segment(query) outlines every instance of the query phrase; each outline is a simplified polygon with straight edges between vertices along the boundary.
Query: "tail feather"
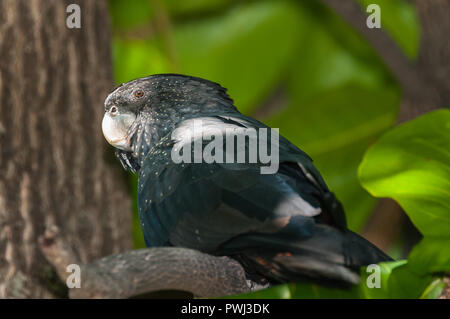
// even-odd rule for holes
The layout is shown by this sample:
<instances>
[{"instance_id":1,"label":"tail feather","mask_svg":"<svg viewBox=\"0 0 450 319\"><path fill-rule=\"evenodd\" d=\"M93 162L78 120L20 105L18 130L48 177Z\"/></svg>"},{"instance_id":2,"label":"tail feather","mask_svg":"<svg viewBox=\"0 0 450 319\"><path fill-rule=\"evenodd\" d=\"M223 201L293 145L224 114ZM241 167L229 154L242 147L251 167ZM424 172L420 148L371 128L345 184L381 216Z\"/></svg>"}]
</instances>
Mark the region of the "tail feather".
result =
<instances>
[{"instance_id":1,"label":"tail feather","mask_svg":"<svg viewBox=\"0 0 450 319\"><path fill-rule=\"evenodd\" d=\"M330 282L355 284L359 282L359 267L367 265L392 260L392 259L372 244L360 236L350 231L341 231L326 225L317 225L313 236L301 239L281 237L274 234L249 234L241 236L238 240L230 241L226 246L228 251L238 252L237 259L243 262L244 266L248 272L258 274L274 283L298 281L303 281L307 278L322 279L326 282ZM247 247L244 250L239 251L239 247Z\"/></svg>"}]
</instances>

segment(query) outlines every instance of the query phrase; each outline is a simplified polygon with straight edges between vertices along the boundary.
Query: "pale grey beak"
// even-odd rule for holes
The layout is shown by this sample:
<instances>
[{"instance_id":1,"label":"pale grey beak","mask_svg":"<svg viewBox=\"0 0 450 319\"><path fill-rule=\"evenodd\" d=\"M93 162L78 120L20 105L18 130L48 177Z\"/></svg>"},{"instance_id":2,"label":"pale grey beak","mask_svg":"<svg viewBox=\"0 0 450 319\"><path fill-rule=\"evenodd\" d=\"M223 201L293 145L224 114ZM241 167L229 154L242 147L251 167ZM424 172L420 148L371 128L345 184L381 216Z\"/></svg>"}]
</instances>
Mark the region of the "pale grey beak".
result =
<instances>
[{"instance_id":1,"label":"pale grey beak","mask_svg":"<svg viewBox=\"0 0 450 319\"><path fill-rule=\"evenodd\" d=\"M104 136L108 143L117 148L126 151L132 151L130 143L129 134L129 130L136 118L135 114L129 113L119 114L114 116L107 112L104 115L102 123L102 129Z\"/></svg>"}]
</instances>

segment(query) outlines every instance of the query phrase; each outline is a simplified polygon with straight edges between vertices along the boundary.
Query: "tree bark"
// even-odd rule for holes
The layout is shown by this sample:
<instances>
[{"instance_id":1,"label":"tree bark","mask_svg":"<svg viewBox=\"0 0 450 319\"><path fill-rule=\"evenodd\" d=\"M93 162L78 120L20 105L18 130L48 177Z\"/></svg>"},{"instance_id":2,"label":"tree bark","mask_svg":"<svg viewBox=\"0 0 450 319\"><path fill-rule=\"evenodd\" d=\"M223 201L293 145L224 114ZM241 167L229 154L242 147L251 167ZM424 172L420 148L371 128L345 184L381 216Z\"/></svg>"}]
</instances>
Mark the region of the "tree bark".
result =
<instances>
[{"instance_id":1,"label":"tree bark","mask_svg":"<svg viewBox=\"0 0 450 319\"><path fill-rule=\"evenodd\" d=\"M131 205L127 186L122 171L113 158L111 149L107 146L101 132L101 122L103 111L103 100L113 86L110 55L109 14L106 1L72 0L68 1L52 0L0 0L0 298L33 298L61 296L60 285L55 284L52 269L38 248L38 236L44 232L47 224L56 224L73 247L81 262L86 263L94 259L131 248ZM66 8L72 2L81 6L81 29L69 29L66 25Z\"/></svg>"},{"instance_id":2,"label":"tree bark","mask_svg":"<svg viewBox=\"0 0 450 319\"><path fill-rule=\"evenodd\" d=\"M417 8L421 24L421 40L419 52L419 58L417 62L417 66L423 81L434 88L434 92L437 96L430 102L436 102L435 108L450 108L450 43L449 39L450 25L450 1L446 0L413 0ZM421 109L419 104L418 113L421 114L426 110L425 106Z\"/></svg>"},{"instance_id":3,"label":"tree bark","mask_svg":"<svg viewBox=\"0 0 450 319\"><path fill-rule=\"evenodd\" d=\"M176 247L167 247L149 248L130 251L106 257L87 264L80 263L75 255L71 246L66 242L56 226L50 226L39 240L41 250L46 258L54 267L61 278L67 277L66 268L68 264L80 264L79 288L70 289L69 298L128 298L140 296L146 296L150 293L159 293L163 291L181 291L188 292L197 297L217 297L253 291L269 287L246 279L245 271L238 262L226 256L219 257L210 255L191 249Z\"/></svg>"}]
</instances>

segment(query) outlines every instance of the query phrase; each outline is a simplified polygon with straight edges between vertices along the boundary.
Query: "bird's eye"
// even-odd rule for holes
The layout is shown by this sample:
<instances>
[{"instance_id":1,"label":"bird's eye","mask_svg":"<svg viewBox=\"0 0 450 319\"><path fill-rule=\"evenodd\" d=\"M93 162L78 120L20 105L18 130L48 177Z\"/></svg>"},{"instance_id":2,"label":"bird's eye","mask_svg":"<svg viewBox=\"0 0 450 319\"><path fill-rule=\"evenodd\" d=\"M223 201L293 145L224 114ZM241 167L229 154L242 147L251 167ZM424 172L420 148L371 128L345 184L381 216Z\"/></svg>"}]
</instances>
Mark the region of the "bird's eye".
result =
<instances>
[{"instance_id":1,"label":"bird's eye","mask_svg":"<svg viewBox=\"0 0 450 319\"><path fill-rule=\"evenodd\" d=\"M118 108L116 106L112 106L110 110L110 114L112 115L116 115L118 112Z\"/></svg>"},{"instance_id":2,"label":"bird's eye","mask_svg":"<svg viewBox=\"0 0 450 319\"><path fill-rule=\"evenodd\" d=\"M142 98L144 95L144 91L142 90L136 90L134 93L135 97L138 98Z\"/></svg>"}]
</instances>

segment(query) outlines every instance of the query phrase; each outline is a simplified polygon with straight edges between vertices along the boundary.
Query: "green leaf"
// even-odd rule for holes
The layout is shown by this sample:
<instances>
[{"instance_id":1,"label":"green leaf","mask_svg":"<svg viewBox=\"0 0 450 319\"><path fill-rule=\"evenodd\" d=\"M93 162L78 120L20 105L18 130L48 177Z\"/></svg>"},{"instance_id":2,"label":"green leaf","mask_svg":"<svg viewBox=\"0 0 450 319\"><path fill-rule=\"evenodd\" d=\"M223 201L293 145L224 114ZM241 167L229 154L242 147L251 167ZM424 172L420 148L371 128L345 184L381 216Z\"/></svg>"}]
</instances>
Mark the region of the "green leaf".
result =
<instances>
[{"instance_id":1,"label":"green leaf","mask_svg":"<svg viewBox=\"0 0 450 319\"><path fill-rule=\"evenodd\" d=\"M420 299L438 299L441 294L443 290L446 286L447 285L441 278L437 278L429 284L429 285L422 293L420 297Z\"/></svg>"},{"instance_id":2,"label":"green leaf","mask_svg":"<svg viewBox=\"0 0 450 319\"><path fill-rule=\"evenodd\" d=\"M389 279L393 271L393 270L406 264L408 262L405 260L398 260L400 261L389 262L385 262L379 263L381 279L379 288L375 287L371 288L367 285L367 281L372 279L368 277L373 274L373 271L370 272L366 270L366 267L362 267L361 272L361 282L358 287L359 294L362 298L369 299L385 299L389 298Z\"/></svg>"},{"instance_id":3,"label":"green leaf","mask_svg":"<svg viewBox=\"0 0 450 319\"><path fill-rule=\"evenodd\" d=\"M446 237L433 237L435 236L426 237L417 245L413 249L408 258L411 269L419 274L432 273L441 273L446 272L450 273L450 234Z\"/></svg>"},{"instance_id":4,"label":"green leaf","mask_svg":"<svg viewBox=\"0 0 450 319\"><path fill-rule=\"evenodd\" d=\"M388 288L389 298L394 299L415 299L431 295L433 293L429 290L433 290L437 287L429 287L436 279L431 275L419 275L412 270L409 264L405 264L393 270L388 280Z\"/></svg>"},{"instance_id":5,"label":"green leaf","mask_svg":"<svg viewBox=\"0 0 450 319\"><path fill-rule=\"evenodd\" d=\"M427 114L393 129L381 137L377 143L367 151L359 169L359 174L362 185L373 195L379 197L392 197L401 205L419 230L424 234L424 238L413 250L410 255L408 264L395 270L389 280L389 295L393 298L437 298L444 287L444 283L430 274L450 271L450 126L450 110L438 110Z\"/></svg>"},{"instance_id":6,"label":"green leaf","mask_svg":"<svg viewBox=\"0 0 450 319\"><path fill-rule=\"evenodd\" d=\"M393 129L381 137L377 143L367 151L359 168L359 175L361 183L374 197L390 197L396 200L406 212L414 224L426 236L449 236L450 222L450 110L439 110L427 114Z\"/></svg>"}]
</instances>

